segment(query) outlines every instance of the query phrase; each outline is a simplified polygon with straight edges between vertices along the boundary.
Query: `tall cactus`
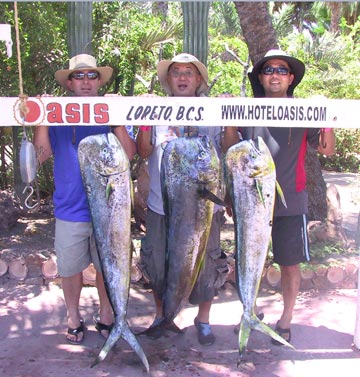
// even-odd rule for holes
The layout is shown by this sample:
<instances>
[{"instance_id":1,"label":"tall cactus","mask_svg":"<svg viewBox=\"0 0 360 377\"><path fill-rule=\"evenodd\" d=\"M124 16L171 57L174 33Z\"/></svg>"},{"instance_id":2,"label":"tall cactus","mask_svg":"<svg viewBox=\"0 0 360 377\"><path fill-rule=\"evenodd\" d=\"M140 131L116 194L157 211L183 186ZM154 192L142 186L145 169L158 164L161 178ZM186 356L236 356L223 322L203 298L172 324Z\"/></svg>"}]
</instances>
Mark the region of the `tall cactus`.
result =
<instances>
[{"instance_id":1,"label":"tall cactus","mask_svg":"<svg viewBox=\"0 0 360 377\"><path fill-rule=\"evenodd\" d=\"M81 1L77 2L70 2L68 5L68 29L67 33L68 47L70 57L79 54L83 53L92 54L92 11L93 7L92 2L86 2Z\"/></svg>"},{"instance_id":2,"label":"tall cactus","mask_svg":"<svg viewBox=\"0 0 360 377\"><path fill-rule=\"evenodd\" d=\"M210 2L195 1L191 2L182 2L182 6L184 23L184 28L183 51L194 55L207 66L208 44L208 17L210 5Z\"/></svg>"}]
</instances>

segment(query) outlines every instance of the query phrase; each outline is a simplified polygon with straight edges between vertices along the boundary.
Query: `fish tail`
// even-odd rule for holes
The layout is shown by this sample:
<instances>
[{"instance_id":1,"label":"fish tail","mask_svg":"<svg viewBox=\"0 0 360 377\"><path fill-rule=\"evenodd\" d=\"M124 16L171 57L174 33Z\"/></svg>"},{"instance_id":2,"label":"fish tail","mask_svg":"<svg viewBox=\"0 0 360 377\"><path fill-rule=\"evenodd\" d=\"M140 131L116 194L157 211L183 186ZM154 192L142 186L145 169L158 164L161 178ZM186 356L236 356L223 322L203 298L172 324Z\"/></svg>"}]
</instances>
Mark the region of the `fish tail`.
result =
<instances>
[{"instance_id":1,"label":"fish tail","mask_svg":"<svg viewBox=\"0 0 360 377\"><path fill-rule=\"evenodd\" d=\"M119 338L119 336L117 332L116 332L114 328L110 333L103 346L99 354L92 364L91 368L95 367L95 366L105 359L109 352L116 343Z\"/></svg>"},{"instance_id":2,"label":"fish tail","mask_svg":"<svg viewBox=\"0 0 360 377\"><path fill-rule=\"evenodd\" d=\"M271 328L260 320L258 318L254 313L250 319L243 316L240 323L239 336L239 349L240 359L238 362L238 366L241 362L241 360L244 356L249 337L251 330L256 330L261 332L269 336L287 346L292 349L296 349L294 347Z\"/></svg>"},{"instance_id":3,"label":"fish tail","mask_svg":"<svg viewBox=\"0 0 360 377\"><path fill-rule=\"evenodd\" d=\"M139 357L141 360L146 369L147 373L149 373L149 364L146 356L142 348L137 339L128 326L129 325L127 325L123 327L121 336L132 348Z\"/></svg>"},{"instance_id":4,"label":"fish tail","mask_svg":"<svg viewBox=\"0 0 360 377\"><path fill-rule=\"evenodd\" d=\"M251 326L250 321L243 316L240 323L239 336L239 350L240 358L243 358L251 331Z\"/></svg>"},{"instance_id":5,"label":"fish tail","mask_svg":"<svg viewBox=\"0 0 360 377\"><path fill-rule=\"evenodd\" d=\"M252 319L252 329L257 330L269 336L275 340L282 343L282 344L291 348L291 349L295 349L293 345L292 345L288 342L275 331L270 327L261 321L254 315Z\"/></svg>"},{"instance_id":6,"label":"fish tail","mask_svg":"<svg viewBox=\"0 0 360 377\"><path fill-rule=\"evenodd\" d=\"M135 336L132 332L129 327L127 323L120 328L122 329L118 331L114 328L111 332L100 352L98 356L92 364L91 368L95 367L98 364L105 359L109 352L116 343L120 337L126 341L132 348L140 358L145 367L147 372L149 373L149 364L146 356L142 348L138 342Z\"/></svg>"}]
</instances>

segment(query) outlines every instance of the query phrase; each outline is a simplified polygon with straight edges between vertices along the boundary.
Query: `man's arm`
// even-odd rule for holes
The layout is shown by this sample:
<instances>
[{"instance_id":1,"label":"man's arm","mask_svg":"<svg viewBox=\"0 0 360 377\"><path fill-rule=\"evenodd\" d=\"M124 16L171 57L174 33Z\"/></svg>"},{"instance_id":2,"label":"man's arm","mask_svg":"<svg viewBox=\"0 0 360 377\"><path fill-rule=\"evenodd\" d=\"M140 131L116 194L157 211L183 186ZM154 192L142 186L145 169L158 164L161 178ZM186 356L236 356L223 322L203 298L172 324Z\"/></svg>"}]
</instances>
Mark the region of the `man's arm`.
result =
<instances>
[{"instance_id":1,"label":"man's arm","mask_svg":"<svg viewBox=\"0 0 360 377\"><path fill-rule=\"evenodd\" d=\"M35 147L37 157L40 164L41 164L47 160L52 154L52 150L50 141L49 132L48 126L36 126L35 131L33 142Z\"/></svg>"},{"instance_id":2,"label":"man's arm","mask_svg":"<svg viewBox=\"0 0 360 377\"><path fill-rule=\"evenodd\" d=\"M123 147L128 156L129 160L132 160L136 152L136 144L134 140L129 135L125 126L115 126L113 129L114 134L115 134Z\"/></svg>"},{"instance_id":3,"label":"man's arm","mask_svg":"<svg viewBox=\"0 0 360 377\"><path fill-rule=\"evenodd\" d=\"M139 129L136 140L137 142L138 153L141 158L147 158L152 152L154 148L154 147L151 143L152 134L151 130L152 130L151 126L140 126Z\"/></svg>"},{"instance_id":4,"label":"man's arm","mask_svg":"<svg viewBox=\"0 0 360 377\"><path fill-rule=\"evenodd\" d=\"M320 133L319 142L318 152L324 155L331 155L335 153L335 145L336 143L334 130L330 128L323 128L325 129L321 129Z\"/></svg>"},{"instance_id":5,"label":"man's arm","mask_svg":"<svg viewBox=\"0 0 360 377\"><path fill-rule=\"evenodd\" d=\"M140 126L138 131L136 140L137 144L137 148L139 156L144 159L148 157L153 151L154 149L154 145L152 145L152 126ZM140 97L156 97L158 96L152 93L145 93L140 95Z\"/></svg>"}]
</instances>

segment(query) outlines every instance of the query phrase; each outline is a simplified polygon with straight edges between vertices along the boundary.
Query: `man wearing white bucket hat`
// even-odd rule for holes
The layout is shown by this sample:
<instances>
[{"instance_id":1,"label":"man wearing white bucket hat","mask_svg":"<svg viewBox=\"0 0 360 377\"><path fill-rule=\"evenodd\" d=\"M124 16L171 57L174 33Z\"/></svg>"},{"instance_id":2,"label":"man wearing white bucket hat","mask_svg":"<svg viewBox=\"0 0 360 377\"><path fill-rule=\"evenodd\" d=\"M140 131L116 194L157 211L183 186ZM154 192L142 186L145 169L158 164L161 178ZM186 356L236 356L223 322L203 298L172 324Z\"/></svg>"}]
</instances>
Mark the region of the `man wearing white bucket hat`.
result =
<instances>
[{"instance_id":1,"label":"man wearing white bucket hat","mask_svg":"<svg viewBox=\"0 0 360 377\"><path fill-rule=\"evenodd\" d=\"M261 135L269 148L275 163L278 182L283 191L286 203L286 208L280 199L276 197L272 230L272 245L274 261L280 265L281 277L281 285L284 305L282 314L275 327L275 331L287 341L291 341L291 333L290 326L300 284L300 271L299 264L310 260L307 229L308 197L306 186L305 155L309 144L321 153L327 155L334 153L335 147L335 137L332 128L319 129L311 128L271 127L244 127L238 130L231 127L226 127L224 134L224 142L227 148L239 141L239 130L244 139L254 139ZM248 75L255 97L282 98L292 98L295 87L301 82L305 72L305 66L301 61L280 50L275 49L267 52L263 58L258 61ZM276 345L283 344L273 339L272 343ZM239 332L239 327L235 327L235 332Z\"/></svg>"},{"instance_id":2,"label":"man wearing white bucket hat","mask_svg":"<svg viewBox=\"0 0 360 377\"><path fill-rule=\"evenodd\" d=\"M182 127L156 126L151 133L151 127L141 126L137 138L138 152L142 158L148 158L148 163L150 179L150 190L147 203L148 207L146 226L146 236L142 242L141 255L141 266L145 275L150 281L153 291L156 307L156 313L154 322L148 330L154 329L162 321L163 311L162 293L164 288L165 273L166 230L160 179L160 163L162 158L164 144L178 137L207 135L215 146L219 156L220 152L220 139L221 131L220 127ZM206 250L205 262L189 299L190 303L198 306L198 314L194 320L199 342L203 345L211 345L216 341L209 322L211 304L217 290L224 282L227 270L227 264L220 247L220 228L223 218L223 212L220 206L216 206ZM206 67L194 56L183 52L170 60L163 60L158 63L157 70L159 80L162 87L169 96L184 97L193 97L204 96L208 89L208 75ZM155 339L162 335L162 331L150 331L146 334Z\"/></svg>"},{"instance_id":3,"label":"man wearing white bucket hat","mask_svg":"<svg viewBox=\"0 0 360 377\"><path fill-rule=\"evenodd\" d=\"M77 153L79 142L87 136L111 132L110 126L73 126L51 127L37 126L35 131L34 142L40 162L41 163L54 154L54 174L55 190L53 198L56 221L55 234L55 248L57 259L58 270L61 277L68 319L67 341L72 344L81 344L84 339L85 328L84 321L79 312L79 303L82 286L82 271L93 261L96 271L96 283L98 291L100 304L98 314L94 316L95 326L99 333L106 337L110 331L113 321L112 309L106 292L92 229L91 217L86 195L82 180ZM69 68L56 71L55 78L62 87L76 96L98 96L99 89L109 81L113 71L111 67L98 67L93 56L85 54L80 54L71 58ZM136 152L136 145L131 136L132 130L123 126L117 126L112 128L131 160Z\"/></svg>"}]
</instances>

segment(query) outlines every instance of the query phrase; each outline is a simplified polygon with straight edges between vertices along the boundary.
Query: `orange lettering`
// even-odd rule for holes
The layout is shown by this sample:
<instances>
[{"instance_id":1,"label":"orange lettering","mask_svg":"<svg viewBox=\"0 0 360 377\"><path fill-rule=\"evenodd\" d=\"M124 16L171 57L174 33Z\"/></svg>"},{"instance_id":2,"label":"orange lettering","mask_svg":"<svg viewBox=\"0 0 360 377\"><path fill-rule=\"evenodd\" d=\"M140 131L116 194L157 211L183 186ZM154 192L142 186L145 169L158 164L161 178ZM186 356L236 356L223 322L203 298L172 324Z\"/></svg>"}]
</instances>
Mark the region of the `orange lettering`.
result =
<instances>
[{"instance_id":1,"label":"orange lettering","mask_svg":"<svg viewBox=\"0 0 360 377\"><path fill-rule=\"evenodd\" d=\"M65 110L66 115L66 119L68 123L80 123L81 119L80 118L80 105L75 103L69 104L67 104Z\"/></svg>"},{"instance_id":2,"label":"orange lettering","mask_svg":"<svg viewBox=\"0 0 360 377\"><path fill-rule=\"evenodd\" d=\"M109 123L109 119L108 106L107 104L95 104L94 107L94 119L97 124L107 124Z\"/></svg>"},{"instance_id":3,"label":"orange lettering","mask_svg":"<svg viewBox=\"0 0 360 377\"><path fill-rule=\"evenodd\" d=\"M61 124L65 122L63 121L62 116L62 109L60 104L58 103L49 103L48 105L47 103L46 110L48 111L47 118L48 123L57 123Z\"/></svg>"}]
</instances>

